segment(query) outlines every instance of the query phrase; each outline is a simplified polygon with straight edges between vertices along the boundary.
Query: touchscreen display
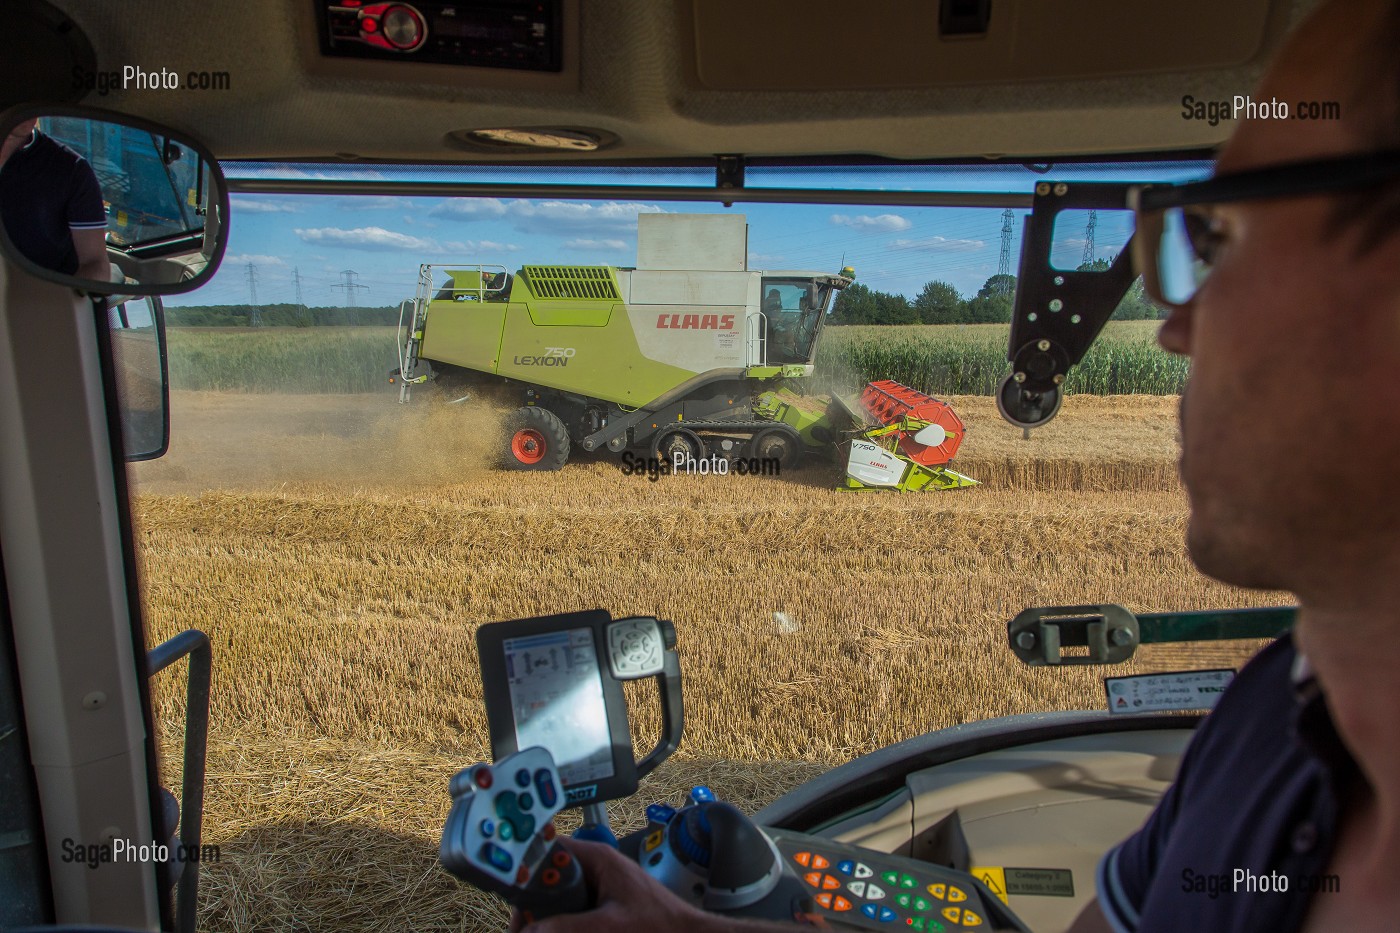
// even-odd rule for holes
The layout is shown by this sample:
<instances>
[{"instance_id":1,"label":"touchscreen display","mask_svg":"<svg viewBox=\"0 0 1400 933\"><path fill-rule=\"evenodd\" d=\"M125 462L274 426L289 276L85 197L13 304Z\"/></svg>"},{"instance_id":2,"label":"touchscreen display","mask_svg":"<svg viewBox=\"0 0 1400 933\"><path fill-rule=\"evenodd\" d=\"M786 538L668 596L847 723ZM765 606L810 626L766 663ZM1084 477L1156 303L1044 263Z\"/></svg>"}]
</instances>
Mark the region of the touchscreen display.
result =
<instances>
[{"instance_id":1,"label":"touchscreen display","mask_svg":"<svg viewBox=\"0 0 1400 933\"><path fill-rule=\"evenodd\" d=\"M551 751L564 785L569 787L614 776L611 741L598 658L591 629L582 629L509 639L502 642L518 749L540 745Z\"/></svg>"}]
</instances>

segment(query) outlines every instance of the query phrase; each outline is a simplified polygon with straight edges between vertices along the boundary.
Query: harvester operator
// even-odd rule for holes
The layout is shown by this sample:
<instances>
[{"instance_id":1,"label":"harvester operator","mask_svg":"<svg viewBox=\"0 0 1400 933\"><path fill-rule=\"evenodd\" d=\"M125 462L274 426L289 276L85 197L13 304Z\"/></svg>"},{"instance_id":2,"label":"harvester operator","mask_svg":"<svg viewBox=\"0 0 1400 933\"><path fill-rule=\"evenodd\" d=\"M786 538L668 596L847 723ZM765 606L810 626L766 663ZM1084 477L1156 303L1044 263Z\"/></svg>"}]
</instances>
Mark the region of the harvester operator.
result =
<instances>
[{"instance_id":1,"label":"harvester operator","mask_svg":"<svg viewBox=\"0 0 1400 933\"><path fill-rule=\"evenodd\" d=\"M1105 855L1098 872L1097 898L1076 921L1073 931L1391 931L1400 912L1400 744L1395 741L1400 690L1400 499L1393 487L1400 449L1400 107L1400 0L1332 0L1312 15L1290 40L1254 95L1259 100L1340 102L1341 120L1240 119L1185 224L1198 270L1211 272L1189 294L1153 295L1172 310L1158 337L1164 349L1191 358L1190 382L1181 402L1181 475L1191 503L1186 546L1199 570L1231 585L1295 593L1299 605L1295 630L1265 649L1236 677L1185 753L1175 782L1140 831ZM533 923L529 933L671 930L779 933L783 926L704 915L678 900L617 852L594 843L573 845L593 884L598 909ZM1187 879L1235 870L1291 880L1286 884L1200 891ZM1300 441L1327 454L1328 483L1299 482Z\"/></svg>"}]
</instances>

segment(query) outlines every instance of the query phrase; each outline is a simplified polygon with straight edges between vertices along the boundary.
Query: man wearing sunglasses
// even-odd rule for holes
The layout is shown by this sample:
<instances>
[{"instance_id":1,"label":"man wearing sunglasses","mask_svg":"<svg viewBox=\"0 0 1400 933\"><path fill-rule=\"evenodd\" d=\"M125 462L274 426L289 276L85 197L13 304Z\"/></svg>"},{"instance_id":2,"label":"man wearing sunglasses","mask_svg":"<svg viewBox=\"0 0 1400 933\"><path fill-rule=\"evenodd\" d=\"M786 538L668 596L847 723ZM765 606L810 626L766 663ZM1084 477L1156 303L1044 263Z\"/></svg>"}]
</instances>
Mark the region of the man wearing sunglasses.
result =
<instances>
[{"instance_id":1,"label":"man wearing sunglasses","mask_svg":"<svg viewBox=\"0 0 1400 933\"><path fill-rule=\"evenodd\" d=\"M1261 100L1339 100L1341 121L1241 120L1208 182L1136 189L1135 258L1150 296L1173 311L1158 337L1165 349L1191 358L1193 370L1181 404L1182 478L1191 500L1187 548L1201 571L1236 586L1294 592L1300 604L1295 632L1265 649L1242 671L1193 739L1174 784L1143 828L1104 857L1098 875L1099 899L1077 919L1073 931L1390 931L1400 926L1400 63L1400 0L1335 0L1312 17L1291 40L1256 94ZM671 896L618 854L596 844L576 847L599 901L599 910L531 924L529 933L676 929L757 933L791 928L703 916Z\"/></svg>"}]
</instances>

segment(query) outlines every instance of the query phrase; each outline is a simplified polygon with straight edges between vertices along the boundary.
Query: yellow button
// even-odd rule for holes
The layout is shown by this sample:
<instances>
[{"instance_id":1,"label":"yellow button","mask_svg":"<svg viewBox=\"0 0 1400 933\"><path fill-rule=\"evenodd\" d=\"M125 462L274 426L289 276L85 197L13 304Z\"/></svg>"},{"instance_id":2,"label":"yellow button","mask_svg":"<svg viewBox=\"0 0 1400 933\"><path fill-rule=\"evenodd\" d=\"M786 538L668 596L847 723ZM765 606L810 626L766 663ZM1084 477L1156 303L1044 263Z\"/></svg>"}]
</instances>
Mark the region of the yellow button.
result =
<instances>
[{"instance_id":1,"label":"yellow button","mask_svg":"<svg viewBox=\"0 0 1400 933\"><path fill-rule=\"evenodd\" d=\"M950 885L948 888L947 900L951 902L960 902L966 900L967 895L957 887Z\"/></svg>"},{"instance_id":2,"label":"yellow button","mask_svg":"<svg viewBox=\"0 0 1400 933\"><path fill-rule=\"evenodd\" d=\"M946 899L946 895L945 891L947 886L942 883L937 884L930 884L927 889L934 897L941 900Z\"/></svg>"},{"instance_id":3,"label":"yellow button","mask_svg":"<svg viewBox=\"0 0 1400 933\"><path fill-rule=\"evenodd\" d=\"M963 926L976 926L982 923L982 919L970 910L969 910L964 912L962 922Z\"/></svg>"},{"instance_id":4,"label":"yellow button","mask_svg":"<svg viewBox=\"0 0 1400 933\"><path fill-rule=\"evenodd\" d=\"M942 915L952 923L959 923L961 917L962 909L955 907L947 907L942 911Z\"/></svg>"}]
</instances>

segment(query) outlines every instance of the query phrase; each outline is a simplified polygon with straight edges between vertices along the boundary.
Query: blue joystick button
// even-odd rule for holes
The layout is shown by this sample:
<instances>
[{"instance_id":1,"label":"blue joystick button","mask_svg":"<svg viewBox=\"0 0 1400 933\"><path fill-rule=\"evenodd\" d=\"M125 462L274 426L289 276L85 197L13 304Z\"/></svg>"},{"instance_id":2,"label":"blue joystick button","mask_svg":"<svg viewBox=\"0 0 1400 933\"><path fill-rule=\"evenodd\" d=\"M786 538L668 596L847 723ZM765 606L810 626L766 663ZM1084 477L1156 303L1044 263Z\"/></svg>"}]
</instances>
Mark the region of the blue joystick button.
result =
<instances>
[{"instance_id":1,"label":"blue joystick button","mask_svg":"<svg viewBox=\"0 0 1400 933\"><path fill-rule=\"evenodd\" d=\"M522 768L516 772L515 779L516 784L522 788L527 787L530 782L530 773L528 769Z\"/></svg>"},{"instance_id":2,"label":"blue joystick button","mask_svg":"<svg viewBox=\"0 0 1400 933\"><path fill-rule=\"evenodd\" d=\"M553 809L558 801L558 793L551 775L548 769L540 768L535 773L535 786L543 806L549 809Z\"/></svg>"},{"instance_id":3,"label":"blue joystick button","mask_svg":"<svg viewBox=\"0 0 1400 933\"><path fill-rule=\"evenodd\" d=\"M510 853L503 848L487 841L483 847L482 851L485 858L488 863L502 873L510 872L514 865L514 860Z\"/></svg>"},{"instance_id":4,"label":"blue joystick button","mask_svg":"<svg viewBox=\"0 0 1400 933\"><path fill-rule=\"evenodd\" d=\"M716 794L707 786L699 785L692 788L690 792L690 799L694 804L713 802L717 800Z\"/></svg>"},{"instance_id":5,"label":"blue joystick button","mask_svg":"<svg viewBox=\"0 0 1400 933\"><path fill-rule=\"evenodd\" d=\"M645 814L649 823L668 824L674 817L677 812L675 808L663 803L652 803L646 809Z\"/></svg>"},{"instance_id":6,"label":"blue joystick button","mask_svg":"<svg viewBox=\"0 0 1400 933\"><path fill-rule=\"evenodd\" d=\"M874 904L866 904L861 909L862 914L872 920L876 920L878 916L878 907Z\"/></svg>"},{"instance_id":7,"label":"blue joystick button","mask_svg":"<svg viewBox=\"0 0 1400 933\"><path fill-rule=\"evenodd\" d=\"M882 907L880 910L878 920L881 922L890 922L896 919L897 915L895 911L888 907Z\"/></svg>"},{"instance_id":8,"label":"blue joystick button","mask_svg":"<svg viewBox=\"0 0 1400 933\"><path fill-rule=\"evenodd\" d=\"M854 870L854 864L853 860L846 860L838 863L837 867L837 871L846 875L851 875Z\"/></svg>"},{"instance_id":9,"label":"blue joystick button","mask_svg":"<svg viewBox=\"0 0 1400 933\"><path fill-rule=\"evenodd\" d=\"M489 819L483 819L480 824L480 832L482 836L489 838L495 833L495 825L493 821Z\"/></svg>"}]
</instances>

